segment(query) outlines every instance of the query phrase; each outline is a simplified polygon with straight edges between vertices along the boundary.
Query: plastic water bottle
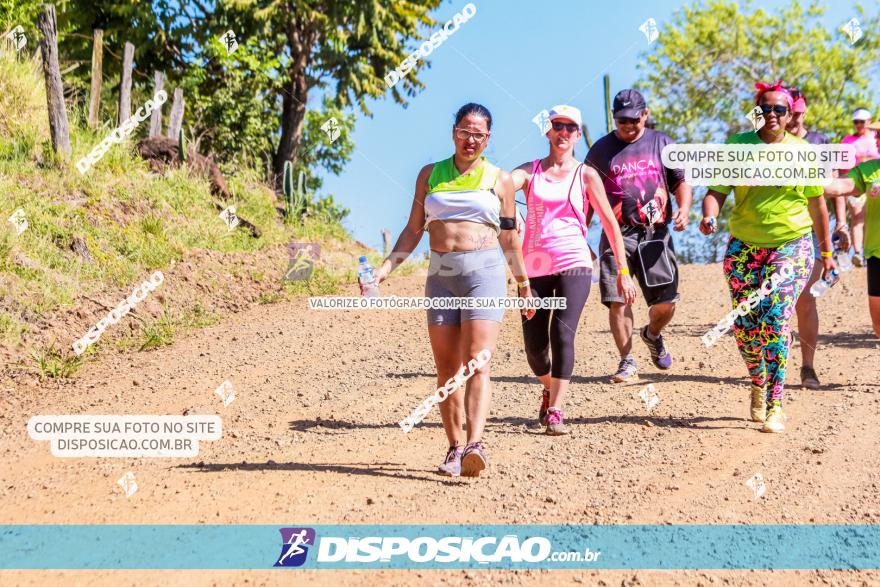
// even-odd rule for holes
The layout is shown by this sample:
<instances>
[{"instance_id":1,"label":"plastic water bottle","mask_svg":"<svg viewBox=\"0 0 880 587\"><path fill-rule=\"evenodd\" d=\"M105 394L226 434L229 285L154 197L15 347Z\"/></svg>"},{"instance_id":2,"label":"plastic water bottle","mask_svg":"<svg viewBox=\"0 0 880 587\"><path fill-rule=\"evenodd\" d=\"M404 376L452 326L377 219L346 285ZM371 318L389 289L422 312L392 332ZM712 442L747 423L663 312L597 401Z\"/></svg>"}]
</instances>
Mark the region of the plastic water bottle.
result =
<instances>
[{"instance_id":1,"label":"plastic water bottle","mask_svg":"<svg viewBox=\"0 0 880 587\"><path fill-rule=\"evenodd\" d=\"M844 251L839 251L835 253L834 258L841 272L847 272L851 270L853 266L849 253Z\"/></svg>"},{"instance_id":2,"label":"plastic water bottle","mask_svg":"<svg viewBox=\"0 0 880 587\"><path fill-rule=\"evenodd\" d=\"M834 258L841 272L849 272L853 267L851 257L847 250L843 250L840 246L840 236L836 234L832 236L832 240L834 252Z\"/></svg>"},{"instance_id":3,"label":"plastic water bottle","mask_svg":"<svg viewBox=\"0 0 880 587\"><path fill-rule=\"evenodd\" d=\"M593 265L591 279L592 284L597 284L600 280L600 267L598 259L593 259Z\"/></svg>"},{"instance_id":4,"label":"plastic water bottle","mask_svg":"<svg viewBox=\"0 0 880 587\"><path fill-rule=\"evenodd\" d=\"M361 256L359 259L358 274L358 280L363 288L363 295L366 297L379 297L379 288L375 276L374 269L365 256Z\"/></svg>"},{"instance_id":5,"label":"plastic water bottle","mask_svg":"<svg viewBox=\"0 0 880 587\"><path fill-rule=\"evenodd\" d=\"M820 297L839 281L839 272L835 269L825 278L814 283L810 289L810 293L816 298Z\"/></svg>"}]
</instances>

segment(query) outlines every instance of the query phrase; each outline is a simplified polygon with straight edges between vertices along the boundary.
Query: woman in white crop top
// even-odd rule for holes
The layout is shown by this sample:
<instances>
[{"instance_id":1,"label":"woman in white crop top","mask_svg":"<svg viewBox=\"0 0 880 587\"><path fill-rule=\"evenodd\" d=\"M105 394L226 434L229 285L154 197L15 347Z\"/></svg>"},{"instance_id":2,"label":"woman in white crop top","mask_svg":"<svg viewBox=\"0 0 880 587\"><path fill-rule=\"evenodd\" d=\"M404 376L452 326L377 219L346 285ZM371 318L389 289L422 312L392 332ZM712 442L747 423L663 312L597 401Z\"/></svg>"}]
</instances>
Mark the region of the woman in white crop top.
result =
<instances>
[{"instance_id":1,"label":"woman in white crop top","mask_svg":"<svg viewBox=\"0 0 880 587\"><path fill-rule=\"evenodd\" d=\"M451 131L456 153L448 159L424 166L419 174L409 219L389 256L378 269L376 275L380 282L416 248L424 231L429 233L431 256L425 296L431 298L507 298L507 266L519 283L519 297L531 297L519 240L515 228L515 204L511 176L480 157L490 137L491 113L480 104L467 104L458 111ZM491 389L487 363L464 373L469 379L438 404L449 447L438 472L444 475L478 476L488 461L482 445L482 436L490 405ZM428 329L437 372L437 387L455 388L464 366L485 350L494 355L504 308L428 309ZM406 420L400 426L406 431L415 424ZM464 420L467 424L466 438L462 431ZM531 318L533 310L522 310Z\"/></svg>"}]
</instances>

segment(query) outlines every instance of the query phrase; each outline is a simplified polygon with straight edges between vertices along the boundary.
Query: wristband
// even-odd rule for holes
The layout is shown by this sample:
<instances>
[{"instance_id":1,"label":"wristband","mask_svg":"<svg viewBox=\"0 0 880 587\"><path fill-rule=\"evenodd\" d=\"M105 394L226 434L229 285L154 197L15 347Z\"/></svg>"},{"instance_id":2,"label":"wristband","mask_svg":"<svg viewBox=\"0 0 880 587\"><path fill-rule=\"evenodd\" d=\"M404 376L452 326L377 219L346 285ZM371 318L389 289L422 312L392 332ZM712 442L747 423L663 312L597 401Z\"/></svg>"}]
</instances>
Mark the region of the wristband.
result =
<instances>
[{"instance_id":1,"label":"wristband","mask_svg":"<svg viewBox=\"0 0 880 587\"><path fill-rule=\"evenodd\" d=\"M831 258L833 255L833 253L829 251L821 251L820 253L821 257L826 258Z\"/></svg>"},{"instance_id":2,"label":"wristband","mask_svg":"<svg viewBox=\"0 0 880 587\"><path fill-rule=\"evenodd\" d=\"M517 282L517 285L519 289L523 288L529 285L530 283L528 279L526 279L522 282Z\"/></svg>"},{"instance_id":3,"label":"wristband","mask_svg":"<svg viewBox=\"0 0 880 587\"><path fill-rule=\"evenodd\" d=\"M630 275L630 270L627 268L623 268L618 271L620 275Z\"/></svg>"}]
</instances>

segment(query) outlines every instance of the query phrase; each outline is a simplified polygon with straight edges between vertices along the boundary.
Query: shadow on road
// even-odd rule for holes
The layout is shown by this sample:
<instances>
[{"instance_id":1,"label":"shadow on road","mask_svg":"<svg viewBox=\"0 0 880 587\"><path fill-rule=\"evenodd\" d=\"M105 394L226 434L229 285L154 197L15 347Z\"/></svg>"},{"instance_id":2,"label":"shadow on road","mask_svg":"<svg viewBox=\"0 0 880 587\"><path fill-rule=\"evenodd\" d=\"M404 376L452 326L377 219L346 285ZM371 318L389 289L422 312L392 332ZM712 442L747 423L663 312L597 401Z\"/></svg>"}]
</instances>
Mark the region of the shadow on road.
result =
<instances>
[{"instance_id":1,"label":"shadow on road","mask_svg":"<svg viewBox=\"0 0 880 587\"><path fill-rule=\"evenodd\" d=\"M727 416L723 417L672 417L628 415L620 416L606 415L591 417L566 417L565 422L570 425L629 424L644 426L648 423L654 426L668 428L687 428L705 430L730 429L741 429L749 427L747 421L743 418ZM527 433L544 435L544 427L539 425L535 418L509 417L511 418L488 418L487 425L493 433L512 434L521 434L522 430L506 430L492 424L502 424L507 427L517 426L524 426L528 428ZM700 425L714 422L740 422L740 426L708 425Z\"/></svg>"},{"instance_id":2,"label":"shadow on road","mask_svg":"<svg viewBox=\"0 0 880 587\"><path fill-rule=\"evenodd\" d=\"M243 471L311 471L322 473L328 472L351 475L375 476L435 482L439 484L450 485L456 485L467 481L446 477L431 473L413 474L401 463L391 463L387 462L377 463L298 463L294 462L278 463L270 460L265 462L213 463L209 464L204 462L180 465L176 468L185 469L192 469L197 472L210 473L219 473L232 470Z\"/></svg>"},{"instance_id":3,"label":"shadow on road","mask_svg":"<svg viewBox=\"0 0 880 587\"><path fill-rule=\"evenodd\" d=\"M744 375L740 377L728 377L712 376L684 373L677 371L670 372L654 371L639 371L640 380L632 383L616 384L622 388L631 385L636 385L641 382L648 383L656 383L662 381L669 383L682 382L691 382L716 384L720 382L729 385L742 385L745 389L748 385L748 378ZM537 379L532 376L519 376L499 375L491 374L492 382L517 383L528 385L538 385ZM570 382L575 385L582 384L596 384L611 385L610 374L596 376L583 376L573 375ZM424 377L433 378L437 376L433 373L414 372L410 373L386 373L387 378L413 378Z\"/></svg>"},{"instance_id":4,"label":"shadow on road","mask_svg":"<svg viewBox=\"0 0 880 587\"><path fill-rule=\"evenodd\" d=\"M818 343L822 345L847 348L853 348L876 349L880 342L873 332L866 331L857 333L849 332L842 332L831 334L820 334L818 338Z\"/></svg>"},{"instance_id":5,"label":"shadow on road","mask_svg":"<svg viewBox=\"0 0 880 587\"><path fill-rule=\"evenodd\" d=\"M591 417L580 417L566 418L566 423L587 425L608 424L633 424L643 426L647 423L654 426L670 428L717 429L739 429L744 426L714 426L701 424L715 422L745 422L743 418L731 417L667 417L644 415L600 415ZM293 431L321 434L342 434L347 431L377 429L399 429L396 423L357 422L336 420L332 421L297 420L289 422L289 429ZM534 418L512 417L500 418L491 416L487 421L487 425L493 433L510 434L543 434L544 427L538 425ZM440 423L422 423L417 427L426 428L443 429ZM522 426L527 428L524 432Z\"/></svg>"},{"instance_id":6,"label":"shadow on road","mask_svg":"<svg viewBox=\"0 0 880 587\"><path fill-rule=\"evenodd\" d=\"M302 432L307 431L322 434L334 434L333 430L383 429L383 428L400 430L399 425L395 422L387 423L365 422L354 422L339 420L297 420L289 422L289 429L293 431L298 431ZM440 423L423 423L418 423L418 427L437 428L443 428Z\"/></svg>"}]
</instances>

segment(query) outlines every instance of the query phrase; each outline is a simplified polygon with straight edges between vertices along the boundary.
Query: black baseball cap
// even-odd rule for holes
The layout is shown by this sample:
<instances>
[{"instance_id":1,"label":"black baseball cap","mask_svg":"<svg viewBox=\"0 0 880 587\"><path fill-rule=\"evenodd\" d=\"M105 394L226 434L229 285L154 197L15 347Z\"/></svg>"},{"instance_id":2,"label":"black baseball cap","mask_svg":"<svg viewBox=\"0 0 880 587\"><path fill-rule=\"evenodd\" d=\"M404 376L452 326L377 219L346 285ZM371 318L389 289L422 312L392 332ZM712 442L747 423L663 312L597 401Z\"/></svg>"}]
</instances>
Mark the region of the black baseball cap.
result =
<instances>
[{"instance_id":1,"label":"black baseball cap","mask_svg":"<svg viewBox=\"0 0 880 587\"><path fill-rule=\"evenodd\" d=\"M613 101L613 118L639 118L647 106L643 97L637 90L631 89L624 89L616 94Z\"/></svg>"}]
</instances>

